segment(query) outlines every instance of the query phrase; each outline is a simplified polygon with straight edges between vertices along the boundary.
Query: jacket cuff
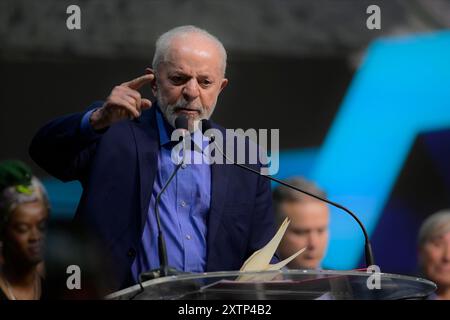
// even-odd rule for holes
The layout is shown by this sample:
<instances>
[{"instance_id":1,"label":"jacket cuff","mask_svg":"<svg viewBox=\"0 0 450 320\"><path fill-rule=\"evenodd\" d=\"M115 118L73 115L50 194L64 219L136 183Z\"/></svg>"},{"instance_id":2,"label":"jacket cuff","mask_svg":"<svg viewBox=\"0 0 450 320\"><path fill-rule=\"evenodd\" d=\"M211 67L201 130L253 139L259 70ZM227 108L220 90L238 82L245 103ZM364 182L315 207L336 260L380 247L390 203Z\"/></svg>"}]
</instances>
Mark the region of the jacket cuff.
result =
<instances>
[{"instance_id":1,"label":"jacket cuff","mask_svg":"<svg viewBox=\"0 0 450 320\"><path fill-rule=\"evenodd\" d=\"M80 126L80 131L82 135L83 136L89 140L94 139L99 137L109 129L109 127L104 128L100 130L95 130L92 126L90 122L90 118L93 112L94 112L99 108L95 108L86 112L82 118Z\"/></svg>"}]
</instances>

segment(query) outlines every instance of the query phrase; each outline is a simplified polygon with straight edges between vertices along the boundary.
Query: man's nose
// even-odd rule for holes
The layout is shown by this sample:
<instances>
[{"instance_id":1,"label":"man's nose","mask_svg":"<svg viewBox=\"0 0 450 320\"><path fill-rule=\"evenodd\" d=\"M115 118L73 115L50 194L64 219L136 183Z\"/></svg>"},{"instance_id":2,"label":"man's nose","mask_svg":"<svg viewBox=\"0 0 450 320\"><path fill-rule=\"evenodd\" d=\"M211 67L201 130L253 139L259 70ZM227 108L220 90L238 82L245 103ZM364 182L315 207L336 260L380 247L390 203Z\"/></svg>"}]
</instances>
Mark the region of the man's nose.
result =
<instances>
[{"instance_id":1,"label":"man's nose","mask_svg":"<svg viewBox=\"0 0 450 320\"><path fill-rule=\"evenodd\" d=\"M310 233L308 237L308 241L307 245L309 250L313 250L315 249L317 245L318 239L317 235L313 232L311 233Z\"/></svg>"},{"instance_id":2,"label":"man's nose","mask_svg":"<svg viewBox=\"0 0 450 320\"><path fill-rule=\"evenodd\" d=\"M199 87L197 82L196 79L193 78L186 82L182 93L186 101L192 101L196 99L199 95Z\"/></svg>"}]
</instances>

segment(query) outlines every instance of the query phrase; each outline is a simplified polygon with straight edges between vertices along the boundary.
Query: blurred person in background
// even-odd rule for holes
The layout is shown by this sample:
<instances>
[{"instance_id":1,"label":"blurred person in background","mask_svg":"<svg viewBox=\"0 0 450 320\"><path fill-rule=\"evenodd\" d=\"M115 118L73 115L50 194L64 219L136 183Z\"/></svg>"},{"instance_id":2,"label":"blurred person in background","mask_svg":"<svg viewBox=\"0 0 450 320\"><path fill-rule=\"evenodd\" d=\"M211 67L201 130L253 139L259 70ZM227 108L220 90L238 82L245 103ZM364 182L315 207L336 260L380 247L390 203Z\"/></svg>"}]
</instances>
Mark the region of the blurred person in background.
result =
<instances>
[{"instance_id":1,"label":"blurred person in background","mask_svg":"<svg viewBox=\"0 0 450 320\"><path fill-rule=\"evenodd\" d=\"M1 244L0 285L0 300L39 300L45 296L45 289L41 272L43 257L44 240L46 231L46 226L49 215L49 202L45 189L38 179L32 175L31 171L23 162L11 160L0 162L0 240Z\"/></svg>"},{"instance_id":2,"label":"blurred person in background","mask_svg":"<svg viewBox=\"0 0 450 320\"><path fill-rule=\"evenodd\" d=\"M420 229L419 234L418 250L420 267L422 272L425 277L436 283L437 287L437 291L429 297L429 299L450 300L450 209L446 209L438 212L432 215L425 220Z\"/></svg>"},{"instance_id":3,"label":"blurred person in background","mask_svg":"<svg viewBox=\"0 0 450 320\"><path fill-rule=\"evenodd\" d=\"M46 245L46 253L45 257L47 297L50 300L95 300L102 299L108 294L112 292L113 288L118 285L113 282L116 277L115 273L114 264L106 254L106 250L101 246L101 242L96 238L94 234L82 227L69 221L54 221L49 224Z\"/></svg>"},{"instance_id":4,"label":"blurred person in background","mask_svg":"<svg viewBox=\"0 0 450 320\"><path fill-rule=\"evenodd\" d=\"M288 268L293 269L320 269L327 248L329 235L328 229L329 223L329 209L327 204L309 196L281 185L274 189L273 196L275 212L278 227L287 216L290 220L290 224L278 248L278 254L281 260L286 259L302 248L307 247L307 249L288 264ZM296 177L284 181L296 187L322 197L326 197L325 192L319 188L313 183L303 178Z\"/></svg>"}]
</instances>

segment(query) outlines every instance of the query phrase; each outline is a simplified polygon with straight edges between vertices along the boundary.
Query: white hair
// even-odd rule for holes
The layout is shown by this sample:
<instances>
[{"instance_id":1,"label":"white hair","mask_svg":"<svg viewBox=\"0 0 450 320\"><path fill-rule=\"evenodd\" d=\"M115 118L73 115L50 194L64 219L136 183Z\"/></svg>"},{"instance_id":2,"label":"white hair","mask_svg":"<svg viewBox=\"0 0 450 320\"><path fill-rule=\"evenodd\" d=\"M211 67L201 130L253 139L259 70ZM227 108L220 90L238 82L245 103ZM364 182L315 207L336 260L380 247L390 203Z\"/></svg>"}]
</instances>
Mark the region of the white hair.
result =
<instances>
[{"instance_id":1,"label":"white hair","mask_svg":"<svg viewBox=\"0 0 450 320\"><path fill-rule=\"evenodd\" d=\"M184 26L180 26L172 29L168 31L163 34L157 39L156 44L155 52L152 63L152 66L155 72L157 72L158 65L165 60L172 41L175 37L183 37L189 34L199 34L209 39L216 44L218 48L222 55L222 67L223 75L225 75L227 56L226 50L221 42L214 36L205 30L192 25L188 25Z\"/></svg>"},{"instance_id":2,"label":"white hair","mask_svg":"<svg viewBox=\"0 0 450 320\"><path fill-rule=\"evenodd\" d=\"M424 245L427 242L435 237L438 237L450 231L450 209L445 209L447 210L442 210L437 212L426 219L422 225L419 232L418 242L420 247Z\"/></svg>"}]
</instances>

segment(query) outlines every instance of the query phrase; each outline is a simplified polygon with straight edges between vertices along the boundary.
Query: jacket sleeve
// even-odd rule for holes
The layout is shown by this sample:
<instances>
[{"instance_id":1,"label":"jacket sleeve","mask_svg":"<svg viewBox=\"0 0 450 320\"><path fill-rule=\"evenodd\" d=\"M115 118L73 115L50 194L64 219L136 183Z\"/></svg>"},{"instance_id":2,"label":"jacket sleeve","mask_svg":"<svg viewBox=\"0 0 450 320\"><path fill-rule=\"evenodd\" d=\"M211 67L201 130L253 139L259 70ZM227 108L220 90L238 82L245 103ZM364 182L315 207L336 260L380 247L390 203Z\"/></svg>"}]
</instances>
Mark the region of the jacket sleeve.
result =
<instances>
[{"instance_id":1,"label":"jacket sleeve","mask_svg":"<svg viewBox=\"0 0 450 320\"><path fill-rule=\"evenodd\" d=\"M63 181L79 180L82 181L86 174L88 168L98 140L107 129L97 132L93 130L89 123L82 125L83 118L86 119L86 115L102 105L103 102L99 101L91 105L86 112L72 114L55 119L44 126L37 132L33 139L29 148L29 153L31 157L36 163L50 174Z\"/></svg>"}]
</instances>

